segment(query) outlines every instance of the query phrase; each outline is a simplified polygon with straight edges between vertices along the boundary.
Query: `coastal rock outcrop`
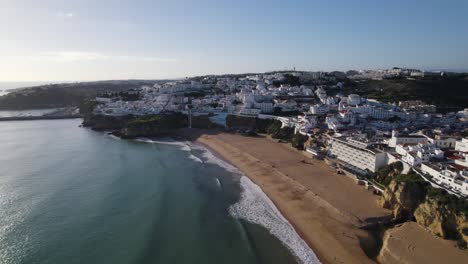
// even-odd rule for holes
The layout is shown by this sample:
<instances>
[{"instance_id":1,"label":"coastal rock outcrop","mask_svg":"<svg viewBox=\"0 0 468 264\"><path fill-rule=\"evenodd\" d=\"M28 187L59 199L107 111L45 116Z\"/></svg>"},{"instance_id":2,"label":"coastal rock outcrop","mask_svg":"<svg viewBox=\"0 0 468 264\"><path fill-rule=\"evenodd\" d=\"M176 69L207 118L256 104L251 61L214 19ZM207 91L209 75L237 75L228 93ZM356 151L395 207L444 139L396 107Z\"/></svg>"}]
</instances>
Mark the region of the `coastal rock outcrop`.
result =
<instances>
[{"instance_id":1,"label":"coastal rock outcrop","mask_svg":"<svg viewBox=\"0 0 468 264\"><path fill-rule=\"evenodd\" d=\"M123 128L127 123L127 122L133 118L132 116L118 116L98 115L85 115L84 118L82 125L86 127L89 127L96 131L113 130L118 130Z\"/></svg>"},{"instance_id":2,"label":"coastal rock outcrop","mask_svg":"<svg viewBox=\"0 0 468 264\"><path fill-rule=\"evenodd\" d=\"M186 127L188 124L188 119L187 115L180 113L164 113L164 114L141 116L135 116L129 115L123 116L95 115L89 114L84 116L83 126L93 128L91 129L99 131L112 130L114 135L124 138L147 137L166 135L171 133L176 129ZM211 122L208 116L205 115L201 116L192 116L192 127L197 128L213 128L218 126Z\"/></svg>"},{"instance_id":3,"label":"coastal rock outcrop","mask_svg":"<svg viewBox=\"0 0 468 264\"><path fill-rule=\"evenodd\" d=\"M384 264L411 263L468 263L468 252L460 250L454 247L452 241L445 240L432 234L428 229L422 227L414 222L405 222L385 231L382 247L380 253L377 257L377 262Z\"/></svg>"},{"instance_id":4,"label":"coastal rock outcrop","mask_svg":"<svg viewBox=\"0 0 468 264\"><path fill-rule=\"evenodd\" d=\"M412 218L414 212L421 202L425 200L426 191L424 187L417 183L413 182L405 182L401 181L393 180L386 189L381 199L380 204L385 208L392 210L393 212L394 219L398 221L402 221L407 220Z\"/></svg>"},{"instance_id":5,"label":"coastal rock outcrop","mask_svg":"<svg viewBox=\"0 0 468 264\"><path fill-rule=\"evenodd\" d=\"M466 241L468 238L468 232L466 235L464 230L468 230L468 220L463 213L457 212L453 209L433 199L428 198L425 202L420 204L413 214L417 223L427 228L437 235L444 238L457 239L461 237Z\"/></svg>"},{"instance_id":6,"label":"coastal rock outcrop","mask_svg":"<svg viewBox=\"0 0 468 264\"><path fill-rule=\"evenodd\" d=\"M465 249L468 238L468 202L464 199L448 193L445 190L432 187L418 176L414 174L399 175L388 185L380 202L383 207L393 210L394 221L399 222L410 220L414 220L419 224L439 236L447 239L458 240L458 246Z\"/></svg>"}]
</instances>

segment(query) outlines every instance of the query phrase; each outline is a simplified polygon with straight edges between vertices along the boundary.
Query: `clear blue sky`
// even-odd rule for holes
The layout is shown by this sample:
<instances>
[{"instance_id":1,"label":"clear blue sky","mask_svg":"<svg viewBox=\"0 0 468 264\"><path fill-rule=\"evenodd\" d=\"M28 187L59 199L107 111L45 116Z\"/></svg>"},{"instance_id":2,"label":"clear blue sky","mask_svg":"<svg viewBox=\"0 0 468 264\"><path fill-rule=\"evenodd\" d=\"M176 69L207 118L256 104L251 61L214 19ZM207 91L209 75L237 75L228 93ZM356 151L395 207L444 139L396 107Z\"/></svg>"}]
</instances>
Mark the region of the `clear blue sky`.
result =
<instances>
[{"instance_id":1,"label":"clear blue sky","mask_svg":"<svg viewBox=\"0 0 468 264\"><path fill-rule=\"evenodd\" d=\"M1 0L0 8L0 81L43 81L181 77L205 74L259 72L296 67L301 70L324 70L371 69L397 66L433 69L468 70L468 0L387 1L373 0L249 0L146 0L120 1L102 0Z\"/></svg>"}]
</instances>

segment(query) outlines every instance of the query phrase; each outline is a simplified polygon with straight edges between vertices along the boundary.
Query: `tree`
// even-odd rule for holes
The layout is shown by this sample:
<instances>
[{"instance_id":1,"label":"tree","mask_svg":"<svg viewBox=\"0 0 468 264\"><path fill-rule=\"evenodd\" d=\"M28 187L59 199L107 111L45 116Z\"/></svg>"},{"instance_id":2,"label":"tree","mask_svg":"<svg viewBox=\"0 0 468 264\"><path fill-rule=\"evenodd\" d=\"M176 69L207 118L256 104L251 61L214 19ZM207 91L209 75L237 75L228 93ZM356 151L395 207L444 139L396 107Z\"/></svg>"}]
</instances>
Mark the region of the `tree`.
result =
<instances>
[{"instance_id":1,"label":"tree","mask_svg":"<svg viewBox=\"0 0 468 264\"><path fill-rule=\"evenodd\" d=\"M304 148L304 143L310 138L306 135L303 135L299 133L295 133L292 138L291 143L293 147L299 150L303 150Z\"/></svg>"}]
</instances>

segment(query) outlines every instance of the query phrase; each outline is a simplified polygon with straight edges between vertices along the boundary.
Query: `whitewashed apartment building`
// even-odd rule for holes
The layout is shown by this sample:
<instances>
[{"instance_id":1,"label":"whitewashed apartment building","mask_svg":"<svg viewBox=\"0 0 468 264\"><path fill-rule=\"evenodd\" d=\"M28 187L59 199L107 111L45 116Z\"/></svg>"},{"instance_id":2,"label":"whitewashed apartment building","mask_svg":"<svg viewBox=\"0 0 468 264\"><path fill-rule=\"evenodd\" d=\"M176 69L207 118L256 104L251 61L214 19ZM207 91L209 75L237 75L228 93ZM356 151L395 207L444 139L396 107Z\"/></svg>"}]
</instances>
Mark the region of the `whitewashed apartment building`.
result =
<instances>
[{"instance_id":1,"label":"whitewashed apartment building","mask_svg":"<svg viewBox=\"0 0 468 264\"><path fill-rule=\"evenodd\" d=\"M449 164L433 163L423 163L421 166L421 171L426 174L431 176L434 181L446 188L452 191L459 193L464 196L468 196L468 171L463 169L457 168L456 165Z\"/></svg>"},{"instance_id":2,"label":"whitewashed apartment building","mask_svg":"<svg viewBox=\"0 0 468 264\"><path fill-rule=\"evenodd\" d=\"M331 147L330 151L332 155L336 156L337 159L342 162L350 168L362 173L366 173L366 169L372 172L376 172L376 171L387 163L386 153L376 148L372 147L371 143L363 141L348 137L340 137L338 138L332 138L331 143Z\"/></svg>"}]
</instances>

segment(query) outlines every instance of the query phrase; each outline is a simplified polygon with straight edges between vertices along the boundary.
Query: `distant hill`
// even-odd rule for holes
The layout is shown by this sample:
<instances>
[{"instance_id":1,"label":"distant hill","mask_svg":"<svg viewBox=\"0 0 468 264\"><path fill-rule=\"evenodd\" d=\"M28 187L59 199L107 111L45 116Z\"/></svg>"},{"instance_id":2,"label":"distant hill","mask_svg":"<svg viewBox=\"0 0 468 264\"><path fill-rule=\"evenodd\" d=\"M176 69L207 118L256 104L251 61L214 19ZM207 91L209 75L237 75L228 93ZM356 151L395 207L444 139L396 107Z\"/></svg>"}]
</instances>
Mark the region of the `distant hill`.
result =
<instances>
[{"instance_id":1,"label":"distant hill","mask_svg":"<svg viewBox=\"0 0 468 264\"><path fill-rule=\"evenodd\" d=\"M451 76L428 79L411 80L407 79L370 80L360 81L349 81L346 86L345 93L355 93L366 97L384 102L396 102L404 100L413 100L418 99L437 106L438 112L447 112L459 110L468 107L468 74L457 74Z\"/></svg>"},{"instance_id":2,"label":"distant hill","mask_svg":"<svg viewBox=\"0 0 468 264\"><path fill-rule=\"evenodd\" d=\"M15 89L15 91L0 97L0 110L14 110L35 109L50 108L74 106L78 106L86 99L94 97L103 92L115 92L126 91L132 88L136 88L145 85L152 85L159 81L135 80L125 80L121 81L109 81L87 82L42 85L33 87Z\"/></svg>"}]
</instances>

